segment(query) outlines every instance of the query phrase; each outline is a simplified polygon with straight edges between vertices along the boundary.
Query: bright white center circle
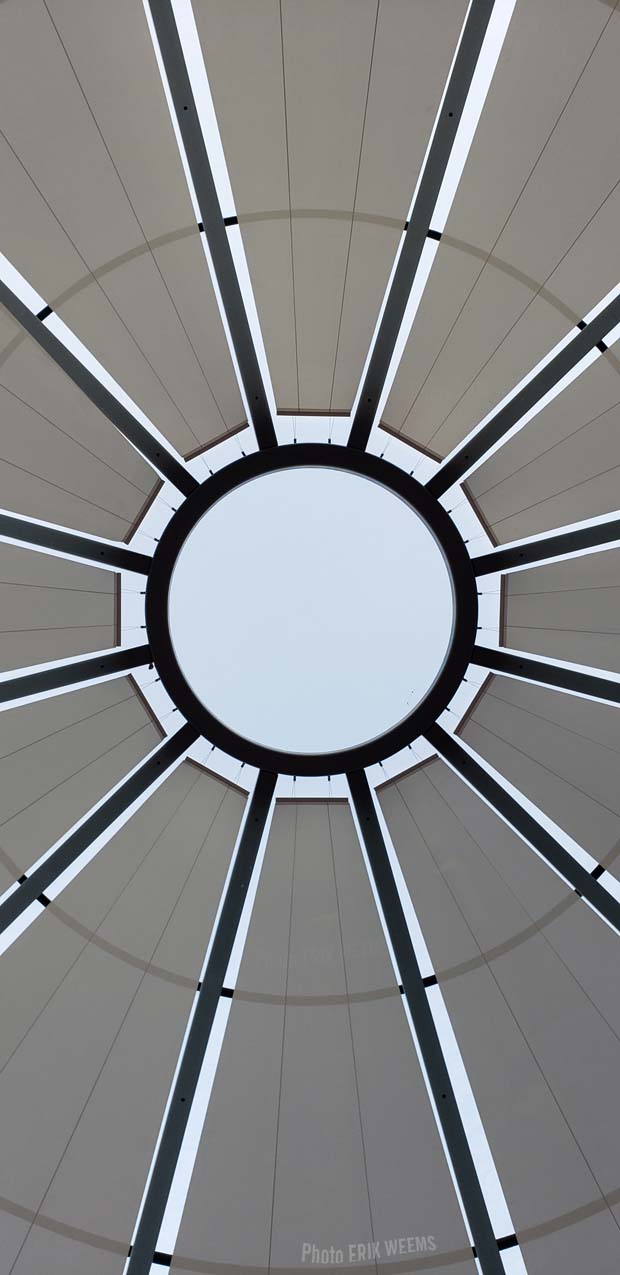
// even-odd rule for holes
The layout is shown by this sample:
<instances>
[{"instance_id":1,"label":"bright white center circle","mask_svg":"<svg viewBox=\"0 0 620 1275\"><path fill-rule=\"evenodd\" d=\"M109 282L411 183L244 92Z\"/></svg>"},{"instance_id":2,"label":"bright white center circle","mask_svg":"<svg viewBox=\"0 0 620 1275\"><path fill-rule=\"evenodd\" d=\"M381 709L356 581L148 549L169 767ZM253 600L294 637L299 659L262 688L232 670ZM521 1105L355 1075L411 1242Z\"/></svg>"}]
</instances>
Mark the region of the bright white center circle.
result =
<instances>
[{"instance_id":1,"label":"bright white center circle","mask_svg":"<svg viewBox=\"0 0 620 1275\"><path fill-rule=\"evenodd\" d=\"M213 506L193 528L181 550L172 575L169 599L169 624L176 657L185 678L200 701L222 722L249 740L274 748L303 753L326 752L361 744L386 731L410 713L431 688L445 661L453 625L453 596L449 573L442 552L426 524L400 499L377 483L347 472L307 467L275 472L242 485Z\"/></svg>"}]
</instances>

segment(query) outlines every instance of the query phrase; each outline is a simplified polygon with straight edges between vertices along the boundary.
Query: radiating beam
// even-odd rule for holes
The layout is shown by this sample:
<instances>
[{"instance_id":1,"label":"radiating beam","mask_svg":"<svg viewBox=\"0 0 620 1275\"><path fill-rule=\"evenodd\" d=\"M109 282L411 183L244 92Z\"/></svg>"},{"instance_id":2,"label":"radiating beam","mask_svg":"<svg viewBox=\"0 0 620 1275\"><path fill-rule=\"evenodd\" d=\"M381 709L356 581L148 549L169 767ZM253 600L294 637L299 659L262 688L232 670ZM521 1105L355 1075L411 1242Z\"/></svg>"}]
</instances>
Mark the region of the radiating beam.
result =
<instances>
[{"instance_id":1,"label":"radiating beam","mask_svg":"<svg viewBox=\"0 0 620 1275\"><path fill-rule=\"evenodd\" d=\"M152 562L151 557L135 551L120 543L102 541L81 533L66 530L56 526L33 521L4 512L0 512L0 538L19 541L35 549L56 552L64 557L83 559L105 568L117 568L147 576Z\"/></svg>"},{"instance_id":2,"label":"radiating beam","mask_svg":"<svg viewBox=\"0 0 620 1275\"><path fill-rule=\"evenodd\" d=\"M560 531L552 535L544 535L524 542L499 547L472 559L474 574L478 576L517 569L523 567L540 565L551 559L579 553L585 550L608 547L620 540L620 517L599 523L584 523L566 531Z\"/></svg>"},{"instance_id":3,"label":"radiating beam","mask_svg":"<svg viewBox=\"0 0 620 1275\"><path fill-rule=\"evenodd\" d=\"M478 1259L482 1275L504 1275L504 1268L467 1139L414 949L365 772L359 771L347 775L352 798L373 878L411 1015L416 1036Z\"/></svg>"},{"instance_id":4,"label":"radiating beam","mask_svg":"<svg viewBox=\"0 0 620 1275\"><path fill-rule=\"evenodd\" d=\"M620 704L620 682L593 671L581 671L574 669L568 663L529 658L525 653L515 652L475 645L472 654L472 663L497 673L504 674L546 686L555 687L582 696Z\"/></svg>"},{"instance_id":5,"label":"radiating beam","mask_svg":"<svg viewBox=\"0 0 620 1275\"><path fill-rule=\"evenodd\" d=\"M199 734L187 723L146 758L144 762L79 824L74 830L64 837L53 852L22 878L18 887L7 894L0 904L0 935L19 919L30 906L37 901L45 904L47 892L67 869L141 797L146 793L197 740Z\"/></svg>"},{"instance_id":6,"label":"radiating beam","mask_svg":"<svg viewBox=\"0 0 620 1275\"><path fill-rule=\"evenodd\" d=\"M493 9L495 0L473 0L460 42L415 200L360 394L349 438L349 444L362 450L366 448L411 291L431 224L431 220L452 152L456 135Z\"/></svg>"},{"instance_id":7,"label":"radiating beam","mask_svg":"<svg viewBox=\"0 0 620 1275\"><path fill-rule=\"evenodd\" d=\"M252 422L260 448L275 446L277 439L226 230L174 13L171 0L147 0L160 51L193 184L203 226Z\"/></svg>"},{"instance_id":8,"label":"radiating beam","mask_svg":"<svg viewBox=\"0 0 620 1275\"><path fill-rule=\"evenodd\" d=\"M261 771L258 776L239 843L238 851L231 873L178 1071L177 1077L126 1269L126 1275L149 1275L170 1190L173 1180L217 1007L222 991L246 896L274 793L277 775Z\"/></svg>"},{"instance_id":9,"label":"radiating beam","mask_svg":"<svg viewBox=\"0 0 620 1275\"><path fill-rule=\"evenodd\" d=\"M501 408L497 410L487 423L472 436L468 437L439 468L426 484L434 496L439 497L485 459L487 454L505 435L576 367L620 321L620 295L612 300L596 317L592 319Z\"/></svg>"},{"instance_id":10,"label":"radiating beam","mask_svg":"<svg viewBox=\"0 0 620 1275\"><path fill-rule=\"evenodd\" d=\"M97 408L107 418L144 458L151 465L185 495L189 495L198 484L189 471L166 445L149 431L97 378L24 303L4 282L0 280L0 301L25 330Z\"/></svg>"},{"instance_id":11,"label":"radiating beam","mask_svg":"<svg viewBox=\"0 0 620 1275\"><path fill-rule=\"evenodd\" d=\"M50 692L60 690L67 691L78 687L85 682L104 681L118 674L151 662L150 648L147 644L101 652L87 658L77 658L68 662L50 663L28 672L14 672L9 676L0 679L0 706L9 706L16 700L32 700Z\"/></svg>"},{"instance_id":12,"label":"radiating beam","mask_svg":"<svg viewBox=\"0 0 620 1275\"><path fill-rule=\"evenodd\" d=\"M444 760L494 809L497 814L527 842L583 897L620 933L620 903L600 885L599 881L584 867L486 770L481 761L464 748L461 742L436 723L426 733L426 738Z\"/></svg>"}]
</instances>

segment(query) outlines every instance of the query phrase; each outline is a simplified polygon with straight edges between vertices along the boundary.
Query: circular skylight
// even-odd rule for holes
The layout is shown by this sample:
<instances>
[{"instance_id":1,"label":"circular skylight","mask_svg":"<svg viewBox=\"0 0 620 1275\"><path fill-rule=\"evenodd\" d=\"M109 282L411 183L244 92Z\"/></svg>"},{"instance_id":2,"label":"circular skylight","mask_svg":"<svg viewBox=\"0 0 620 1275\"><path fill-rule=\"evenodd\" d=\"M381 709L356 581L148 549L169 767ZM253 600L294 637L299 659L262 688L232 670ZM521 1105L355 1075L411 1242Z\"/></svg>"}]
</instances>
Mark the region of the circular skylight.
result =
<instances>
[{"instance_id":1,"label":"circular skylight","mask_svg":"<svg viewBox=\"0 0 620 1275\"><path fill-rule=\"evenodd\" d=\"M349 472L307 467L270 473L236 488L203 515L186 539L174 567L169 596L169 625L176 658L196 697L225 725L262 746L304 753L333 751L354 746L383 733L413 710L436 680L448 651L453 625L453 590L444 557L428 526L407 504L381 485Z\"/></svg>"}]
</instances>

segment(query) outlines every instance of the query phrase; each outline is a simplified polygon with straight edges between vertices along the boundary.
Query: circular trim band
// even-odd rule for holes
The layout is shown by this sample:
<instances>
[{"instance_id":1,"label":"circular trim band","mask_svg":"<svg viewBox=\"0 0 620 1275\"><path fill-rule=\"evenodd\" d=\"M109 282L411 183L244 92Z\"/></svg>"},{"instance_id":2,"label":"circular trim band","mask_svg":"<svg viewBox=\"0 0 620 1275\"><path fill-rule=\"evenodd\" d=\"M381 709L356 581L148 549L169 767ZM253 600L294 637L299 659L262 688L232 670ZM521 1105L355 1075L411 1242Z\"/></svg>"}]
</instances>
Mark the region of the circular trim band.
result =
<instances>
[{"instance_id":1,"label":"circular trim band","mask_svg":"<svg viewBox=\"0 0 620 1275\"><path fill-rule=\"evenodd\" d=\"M366 768L400 751L428 729L450 702L466 672L475 642L478 612L476 579L464 542L443 506L418 482L396 466L363 450L323 443L303 443L264 449L235 461L212 475L187 498L167 525L154 555L146 586L146 626L153 660L164 686L176 706L199 732L224 752L260 769L299 776L326 776ZM387 731L362 744L333 752L304 754L278 750L248 740L217 719L196 696L180 668L173 647L168 620L169 589L177 556L193 527L216 502L246 482L272 472L303 467L326 468L346 471L375 481L406 502L429 527L444 555L453 587L454 617L449 649L441 669L429 691L412 712Z\"/></svg>"}]
</instances>

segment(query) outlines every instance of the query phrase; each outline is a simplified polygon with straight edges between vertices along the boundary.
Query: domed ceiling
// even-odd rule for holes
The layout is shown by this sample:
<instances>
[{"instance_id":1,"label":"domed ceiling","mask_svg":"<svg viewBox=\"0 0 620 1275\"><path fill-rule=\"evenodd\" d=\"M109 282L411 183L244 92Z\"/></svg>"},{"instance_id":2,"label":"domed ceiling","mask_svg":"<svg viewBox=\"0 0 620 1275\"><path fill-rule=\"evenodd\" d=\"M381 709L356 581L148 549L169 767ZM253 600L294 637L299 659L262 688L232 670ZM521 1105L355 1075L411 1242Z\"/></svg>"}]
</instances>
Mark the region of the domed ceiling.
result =
<instances>
[{"instance_id":1,"label":"domed ceiling","mask_svg":"<svg viewBox=\"0 0 620 1275\"><path fill-rule=\"evenodd\" d=\"M620 287L619 11L615 0L199 0L6 0L0 4L0 794L0 1275L155 1275L163 1269L219 1275L299 1275L306 1270L451 1275L616 1275L620 1265L620 712Z\"/></svg>"}]
</instances>

